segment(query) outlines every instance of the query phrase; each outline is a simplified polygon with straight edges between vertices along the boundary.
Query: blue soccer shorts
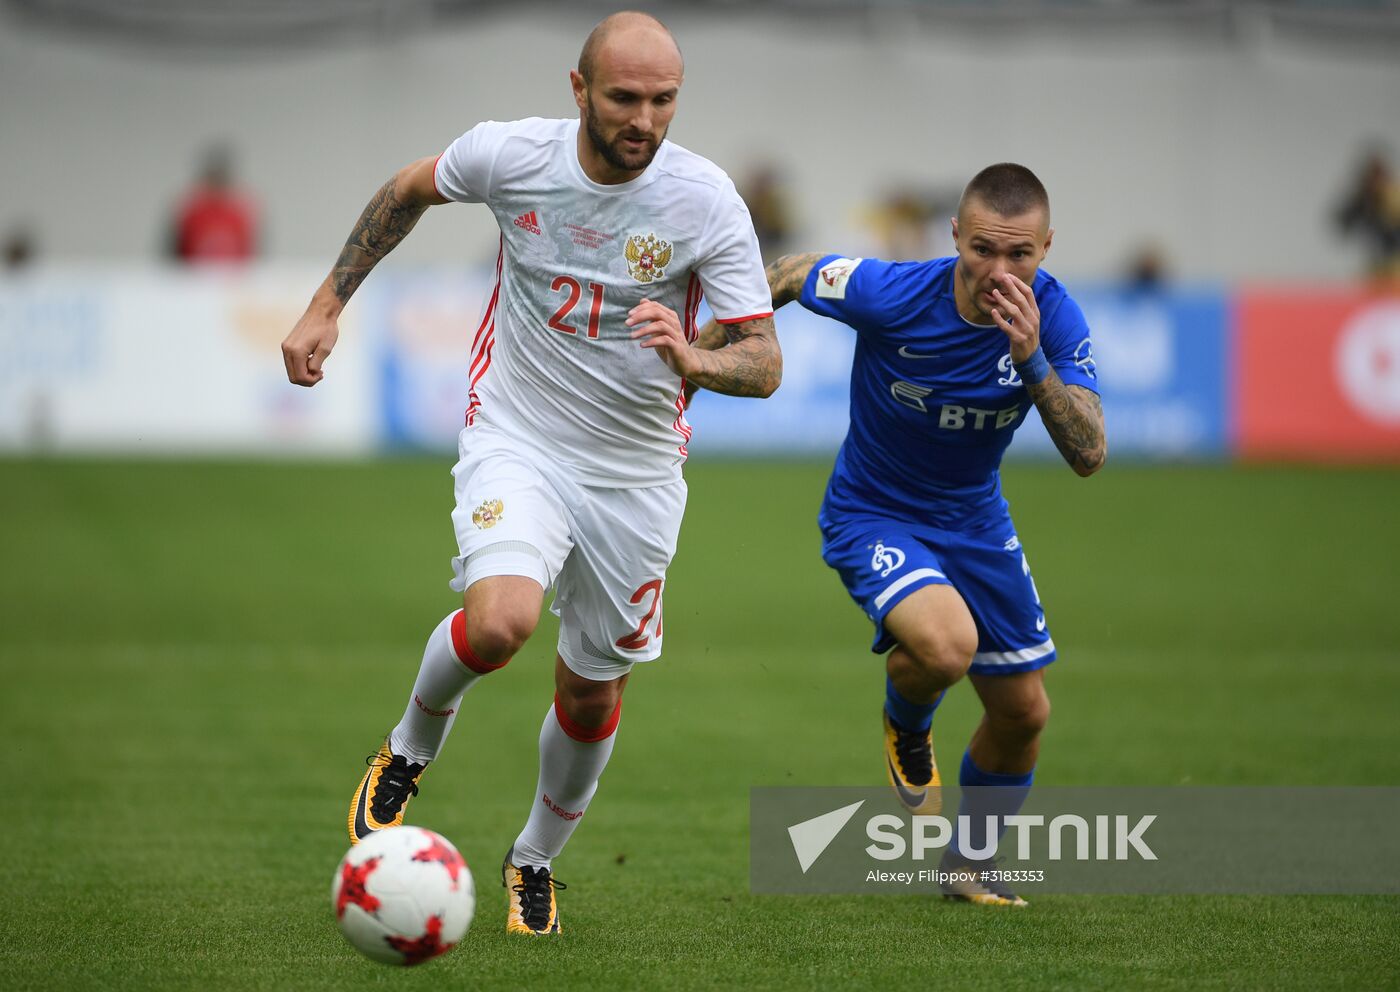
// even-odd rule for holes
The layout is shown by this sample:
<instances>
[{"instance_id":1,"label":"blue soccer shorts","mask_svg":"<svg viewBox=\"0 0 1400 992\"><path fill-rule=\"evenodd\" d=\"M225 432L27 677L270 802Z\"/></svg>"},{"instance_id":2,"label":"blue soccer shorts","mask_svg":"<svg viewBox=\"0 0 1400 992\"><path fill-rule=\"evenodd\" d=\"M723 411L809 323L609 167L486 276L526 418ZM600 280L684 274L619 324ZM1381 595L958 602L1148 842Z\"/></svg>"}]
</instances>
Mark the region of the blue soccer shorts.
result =
<instances>
[{"instance_id":1,"label":"blue soccer shorts","mask_svg":"<svg viewBox=\"0 0 1400 992\"><path fill-rule=\"evenodd\" d=\"M987 675L1023 673L1043 667L1055 661L1056 651L1024 551L1008 516L974 529L951 531L878 516L843 515L823 522L823 559L839 574L850 595L876 626L872 651L883 654L897 643L884 627L884 618L895 605L919 588L934 584L949 584L962 596L976 624L979 642L969 671Z\"/></svg>"}]
</instances>

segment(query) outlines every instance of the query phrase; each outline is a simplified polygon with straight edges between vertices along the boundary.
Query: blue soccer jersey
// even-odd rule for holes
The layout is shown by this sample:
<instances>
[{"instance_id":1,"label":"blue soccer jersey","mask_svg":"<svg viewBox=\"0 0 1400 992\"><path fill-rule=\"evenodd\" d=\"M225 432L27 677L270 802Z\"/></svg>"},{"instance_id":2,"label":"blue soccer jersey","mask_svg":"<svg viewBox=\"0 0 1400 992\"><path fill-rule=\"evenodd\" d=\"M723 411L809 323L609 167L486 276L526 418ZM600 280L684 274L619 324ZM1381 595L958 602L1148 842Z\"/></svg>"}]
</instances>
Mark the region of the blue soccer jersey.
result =
<instances>
[{"instance_id":1,"label":"blue soccer jersey","mask_svg":"<svg viewBox=\"0 0 1400 992\"><path fill-rule=\"evenodd\" d=\"M956 256L923 262L896 262L828 256L812 269L799 300L809 310L847 324L857 332L850 391L850 426L828 488L827 505L840 509L877 509L914 514L919 521L955 523L1001 506L998 470L1003 454L1033 403L1011 363L1008 338L994 325L975 325L957 311L953 283ZM1054 277L1040 271L1032 287L1041 315L1041 346L1063 382L1097 391L1089 331L1081 310Z\"/></svg>"},{"instance_id":2,"label":"blue soccer jersey","mask_svg":"<svg viewBox=\"0 0 1400 992\"><path fill-rule=\"evenodd\" d=\"M923 262L890 262L831 255L812 268L799 297L803 307L851 326L857 334L850 389L850 429L837 457L821 511L825 560L840 572L849 592L876 624L876 650L890 647L881 620L905 595L930 582L947 582L959 590L977 621L980 642L972 671L1021 671L1048 663L1055 655L1027 563L1000 490L999 462L1033 402L1010 360L1009 341L997 326L972 324L958 313L954 293L955 256ZM1040 341L1047 358L1064 382L1097 391L1089 330L1080 308L1053 277L1040 271L1032 287L1041 315Z\"/></svg>"}]
</instances>

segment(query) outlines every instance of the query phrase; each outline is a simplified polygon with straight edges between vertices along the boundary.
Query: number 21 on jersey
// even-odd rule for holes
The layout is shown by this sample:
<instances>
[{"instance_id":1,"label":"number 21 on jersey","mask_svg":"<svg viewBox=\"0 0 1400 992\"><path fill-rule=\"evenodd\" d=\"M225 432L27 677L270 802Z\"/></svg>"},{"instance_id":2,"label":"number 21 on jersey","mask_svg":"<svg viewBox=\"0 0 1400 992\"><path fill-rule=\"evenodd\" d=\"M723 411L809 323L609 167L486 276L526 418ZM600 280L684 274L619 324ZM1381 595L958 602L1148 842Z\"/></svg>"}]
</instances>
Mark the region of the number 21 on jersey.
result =
<instances>
[{"instance_id":1,"label":"number 21 on jersey","mask_svg":"<svg viewBox=\"0 0 1400 992\"><path fill-rule=\"evenodd\" d=\"M548 321L548 327L562 333L573 335L577 334L577 328L567 320L582 299L583 289L579 281L571 276L561 275L555 277L551 285L551 291L565 293L565 299ZM586 337L596 340L599 336L600 319L604 298L605 287L601 284L589 281L590 301Z\"/></svg>"}]
</instances>

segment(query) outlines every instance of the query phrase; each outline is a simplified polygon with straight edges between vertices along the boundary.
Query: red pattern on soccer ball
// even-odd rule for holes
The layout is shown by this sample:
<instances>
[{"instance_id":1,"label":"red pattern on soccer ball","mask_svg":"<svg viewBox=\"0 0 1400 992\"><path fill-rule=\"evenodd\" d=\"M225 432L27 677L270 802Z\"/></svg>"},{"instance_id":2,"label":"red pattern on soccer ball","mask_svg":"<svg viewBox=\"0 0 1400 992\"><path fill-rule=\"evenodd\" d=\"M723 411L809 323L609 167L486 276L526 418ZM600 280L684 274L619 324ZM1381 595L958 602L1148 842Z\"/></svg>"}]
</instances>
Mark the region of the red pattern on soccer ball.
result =
<instances>
[{"instance_id":1,"label":"red pattern on soccer ball","mask_svg":"<svg viewBox=\"0 0 1400 992\"><path fill-rule=\"evenodd\" d=\"M433 837L428 847L415 853L411 859L416 862L439 863L450 874L454 892L458 887L460 875L466 868L464 860L456 850L447 845L439 837Z\"/></svg>"},{"instance_id":2,"label":"red pattern on soccer ball","mask_svg":"<svg viewBox=\"0 0 1400 992\"><path fill-rule=\"evenodd\" d=\"M393 936L389 936L385 938L389 945L404 955L404 964L409 966L417 964L442 954L452 949L456 943L445 943L441 942L442 916L433 916L428 919L426 932L423 936L415 939Z\"/></svg>"},{"instance_id":3,"label":"red pattern on soccer ball","mask_svg":"<svg viewBox=\"0 0 1400 992\"><path fill-rule=\"evenodd\" d=\"M378 856L368 859L359 866L346 863L342 866L341 883L336 905L337 918L343 917L346 907L352 904L358 906L367 913L374 913L380 907L380 900L366 890L366 883L369 876L378 866L381 860Z\"/></svg>"}]
</instances>

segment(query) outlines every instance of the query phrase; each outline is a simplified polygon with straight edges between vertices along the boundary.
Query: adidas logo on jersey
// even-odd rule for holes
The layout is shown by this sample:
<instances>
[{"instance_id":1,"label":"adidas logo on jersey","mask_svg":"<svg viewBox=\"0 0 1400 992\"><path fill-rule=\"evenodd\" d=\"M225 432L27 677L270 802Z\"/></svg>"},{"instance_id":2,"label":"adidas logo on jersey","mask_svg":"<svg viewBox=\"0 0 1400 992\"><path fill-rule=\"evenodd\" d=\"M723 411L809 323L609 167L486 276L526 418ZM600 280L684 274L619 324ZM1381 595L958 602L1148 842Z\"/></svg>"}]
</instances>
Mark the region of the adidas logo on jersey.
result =
<instances>
[{"instance_id":1,"label":"adidas logo on jersey","mask_svg":"<svg viewBox=\"0 0 1400 992\"><path fill-rule=\"evenodd\" d=\"M525 213L517 217L514 221L514 225L536 235L542 234L542 230L538 223L536 212L532 210Z\"/></svg>"}]
</instances>

